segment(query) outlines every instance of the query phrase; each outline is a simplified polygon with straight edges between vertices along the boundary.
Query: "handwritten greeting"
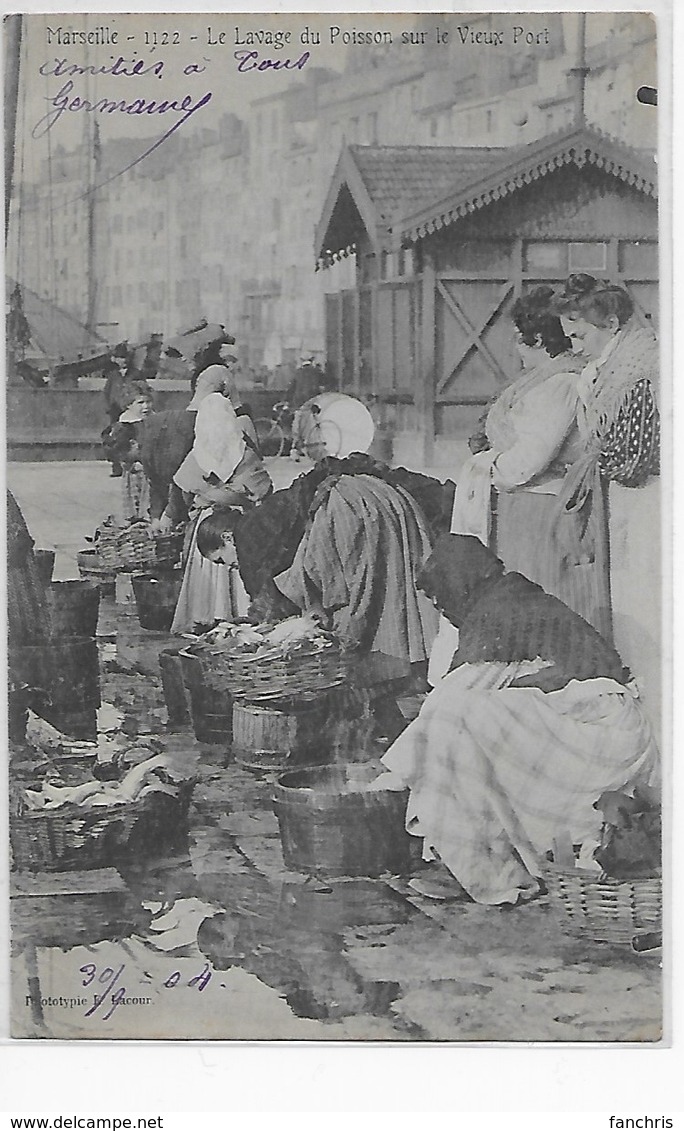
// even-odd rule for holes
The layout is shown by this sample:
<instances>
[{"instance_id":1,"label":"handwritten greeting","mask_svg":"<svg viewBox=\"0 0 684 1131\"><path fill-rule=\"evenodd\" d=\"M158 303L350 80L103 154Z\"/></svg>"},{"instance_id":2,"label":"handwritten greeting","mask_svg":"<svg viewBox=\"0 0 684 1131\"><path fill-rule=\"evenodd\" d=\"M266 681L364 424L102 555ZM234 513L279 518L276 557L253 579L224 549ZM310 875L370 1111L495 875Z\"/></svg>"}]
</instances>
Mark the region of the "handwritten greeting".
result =
<instances>
[{"instance_id":1,"label":"handwritten greeting","mask_svg":"<svg viewBox=\"0 0 684 1131\"><path fill-rule=\"evenodd\" d=\"M45 61L38 69L43 78L60 80L61 84L57 90L45 96L49 109L32 128L32 138L38 139L54 128L64 114L125 114L129 116L178 116L171 126L127 167L126 171L153 152L212 100L212 92L208 91L198 99L189 94L159 99L131 96L127 91L123 97L101 97L96 100L85 97L76 82L88 76L106 76L125 86L128 80L135 80L150 75L160 80L166 76L166 64L164 60L127 59L120 54L112 64L96 65L83 65L64 57ZM184 76L202 73L206 68L204 63L188 63L181 68Z\"/></svg>"}]
</instances>

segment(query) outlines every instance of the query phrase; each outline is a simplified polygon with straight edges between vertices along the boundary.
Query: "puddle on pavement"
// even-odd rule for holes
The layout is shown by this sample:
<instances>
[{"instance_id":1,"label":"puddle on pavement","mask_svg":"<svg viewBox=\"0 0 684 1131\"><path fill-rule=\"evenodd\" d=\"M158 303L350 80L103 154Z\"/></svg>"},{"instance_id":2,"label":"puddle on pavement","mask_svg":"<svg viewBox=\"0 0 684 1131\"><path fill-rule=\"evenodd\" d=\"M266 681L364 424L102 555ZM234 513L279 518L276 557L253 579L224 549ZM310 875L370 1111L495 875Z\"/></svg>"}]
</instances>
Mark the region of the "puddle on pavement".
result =
<instances>
[{"instance_id":1,"label":"puddle on pavement","mask_svg":"<svg viewBox=\"0 0 684 1131\"><path fill-rule=\"evenodd\" d=\"M415 912L381 880L286 881L275 883L258 873L237 850L224 852L224 867L198 878L185 845L176 845L155 863L138 859L109 876L94 877L94 884L113 889L70 896L66 914L64 895L12 899L13 969L13 1032L14 1036L87 1037L282 1039L299 1035L297 1020L336 1023L351 1018L387 1018L400 989L398 983L359 975L347 960L344 935L377 946Z\"/></svg>"}]
</instances>

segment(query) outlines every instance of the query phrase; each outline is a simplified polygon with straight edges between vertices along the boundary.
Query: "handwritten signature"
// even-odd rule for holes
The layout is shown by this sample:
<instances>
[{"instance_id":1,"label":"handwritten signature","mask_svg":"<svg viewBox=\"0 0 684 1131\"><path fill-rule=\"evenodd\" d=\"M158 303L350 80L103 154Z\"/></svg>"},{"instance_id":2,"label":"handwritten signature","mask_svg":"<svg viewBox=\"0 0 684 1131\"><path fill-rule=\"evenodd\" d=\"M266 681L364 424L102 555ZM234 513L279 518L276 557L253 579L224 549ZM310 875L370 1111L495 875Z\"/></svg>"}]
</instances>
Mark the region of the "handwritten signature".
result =
<instances>
[{"instance_id":1,"label":"handwritten signature","mask_svg":"<svg viewBox=\"0 0 684 1131\"><path fill-rule=\"evenodd\" d=\"M192 95L159 99L136 97L109 98L102 97L95 100L81 96L76 90L74 78L88 74L100 74L117 78L137 78L151 73L162 79L164 66L163 60L148 64L142 59L130 61L120 57L113 64L96 67L85 67L71 62L65 58L43 63L38 71L45 77L67 78L57 93L45 96L49 109L32 128L31 137L38 139L50 131L65 113L106 114L123 113L129 116L177 114L181 116L139 156L114 176L119 176L150 155L194 115L212 100L212 91L195 100ZM206 69L202 63L189 63L183 69L183 74L187 76L200 73Z\"/></svg>"},{"instance_id":2,"label":"handwritten signature","mask_svg":"<svg viewBox=\"0 0 684 1131\"><path fill-rule=\"evenodd\" d=\"M96 964L88 963L79 968L79 972L84 975L82 986L87 987L94 985L103 989L95 991L93 1003L83 1016L90 1017L100 1010L101 1019L107 1021L119 1006L125 1003L127 991L122 983L125 967L123 963L116 969L108 966L99 970ZM202 992L210 982L212 975L209 965L205 963L203 970L185 983L186 987L197 988L198 992ZM163 988L172 989L181 983L181 973L175 970L163 981Z\"/></svg>"}]
</instances>

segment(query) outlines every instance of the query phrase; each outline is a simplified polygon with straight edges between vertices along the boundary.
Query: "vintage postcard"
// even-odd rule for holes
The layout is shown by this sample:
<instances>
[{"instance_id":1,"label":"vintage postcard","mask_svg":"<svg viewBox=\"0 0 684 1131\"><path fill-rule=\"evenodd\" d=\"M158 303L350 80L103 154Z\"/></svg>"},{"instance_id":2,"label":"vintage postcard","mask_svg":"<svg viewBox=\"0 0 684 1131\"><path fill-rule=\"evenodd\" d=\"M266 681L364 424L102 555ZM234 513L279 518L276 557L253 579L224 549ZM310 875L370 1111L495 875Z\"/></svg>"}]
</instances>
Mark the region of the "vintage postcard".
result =
<instances>
[{"instance_id":1,"label":"vintage postcard","mask_svg":"<svg viewBox=\"0 0 684 1131\"><path fill-rule=\"evenodd\" d=\"M12 1037L42 1039L641 1043L667 1041L661 791L669 766L669 671L663 670L661 525L671 378L660 361L658 47L668 30L648 11L259 14L16 14L4 18L9 883Z\"/></svg>"}]
</instances>

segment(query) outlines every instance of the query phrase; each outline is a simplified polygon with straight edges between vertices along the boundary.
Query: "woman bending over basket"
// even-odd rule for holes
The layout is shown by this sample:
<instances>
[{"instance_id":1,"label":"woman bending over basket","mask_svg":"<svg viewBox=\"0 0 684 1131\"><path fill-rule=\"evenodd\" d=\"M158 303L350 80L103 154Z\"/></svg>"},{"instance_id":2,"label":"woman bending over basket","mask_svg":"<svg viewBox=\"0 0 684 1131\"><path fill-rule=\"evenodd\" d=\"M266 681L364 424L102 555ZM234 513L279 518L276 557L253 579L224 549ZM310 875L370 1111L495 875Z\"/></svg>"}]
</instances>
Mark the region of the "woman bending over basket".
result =
<instances>
[{"instance_id":1,"label":"woman bending over basket","mask_svg":"<svg viewBox=\"0 0 684 1131\"><path fill-rule=\"evenodd\" d=\"M430 553L433 539L426 517L409 490L419 491L409 478L408 490L400 484L401 475L375 463L358 450L369 446L373 435L372 420L365 406L351 397L340 397L330 406L329 431L322 430L316 468L287 491L276 492L266 503L234 521L231 516L203 522L197 542L201 552L213 562L232 560L234 540L241 572L262 620L282 619L299 611L316 613L348 649L379 652L415 663L425 663L436 628L437 615L416 588L416 576ZM281 545L271 546L267 525L282 533ZM326 448L326 435L334 436L335 457ZM269 524L260 522L260 511L269 516ZM270 567L276 563L281 567L275 575ZM440 501L444 487L437 485Z\"/></svg>"},{"instance_id":2,"label":"woman bending over basket","mask_svg":"<svg viewBox=\"0 0 684 1131\"><path fill-rule=\"evenodd\" d=\"M419 580L421 588L459 631L459 645L451 668L426 699L418 718L401 734L382 759L392 774L377 779L385 786L411 788L406 817L407 831L423 839L423 859L439 859L458 883L477 903L511 904L539 893L545 857L556 836L569 830L573 843L592 847L600 842L601 817L593 805L604 791L657 784L658 749L634 685L617 652L581 617L519 573L505 573L501 561L474 536L446 535L440 539ZM424 893L431 894L429 877Z\"/></svg>"}]
</instances>

